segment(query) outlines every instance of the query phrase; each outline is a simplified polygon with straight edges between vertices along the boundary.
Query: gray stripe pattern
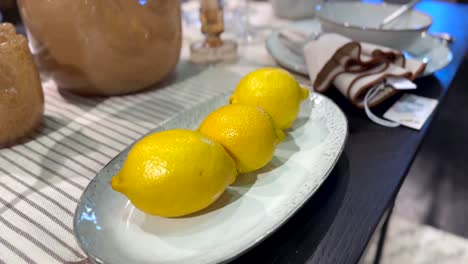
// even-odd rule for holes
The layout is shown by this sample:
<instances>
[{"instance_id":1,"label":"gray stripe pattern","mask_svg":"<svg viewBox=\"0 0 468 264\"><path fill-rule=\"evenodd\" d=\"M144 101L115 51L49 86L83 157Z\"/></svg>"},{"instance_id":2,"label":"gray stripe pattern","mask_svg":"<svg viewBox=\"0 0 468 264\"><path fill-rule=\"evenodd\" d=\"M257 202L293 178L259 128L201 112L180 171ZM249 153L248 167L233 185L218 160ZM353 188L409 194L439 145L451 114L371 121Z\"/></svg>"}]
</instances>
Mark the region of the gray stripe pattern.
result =
<instances>
[{"instance_id":1,"label":"gray stripe pattern","mask_svg":"<svg viewBox=\"0 0 468 264\"><path fill-rule=\"evenodd\" d=\"M180 73L181 82L170 86L151 90L138 94L107 98L87 98L65 92L58 92L53 82L45 82L43 86L45 94L45 114L42 126L23 144L0 150L0 225L3 229L0 233L0 247L7 250L8 254L0 254L0 263L58 263L80 261L85 255L74 240L72 227L73 215L77 203L84 189L97 172L120 151L163 121L184 110L234 88L211 85L209 80L216 78L225 73L226 69L214 68L198 73L192 79Z\"/></svg>"},{"instance_id":2,"label":"gray stripe pattern","mask_svg":"<svg viewBox=\"0 0 468 264\"><path fill-rule=\"evenodd\" d=\"M20 258L26 262L29 263L33 263L35 262L24 253L11 244L0 236L0 243L13 252ZM0 259L0 263L6 263L1 260Z\"/></svg>"}]
</instances>

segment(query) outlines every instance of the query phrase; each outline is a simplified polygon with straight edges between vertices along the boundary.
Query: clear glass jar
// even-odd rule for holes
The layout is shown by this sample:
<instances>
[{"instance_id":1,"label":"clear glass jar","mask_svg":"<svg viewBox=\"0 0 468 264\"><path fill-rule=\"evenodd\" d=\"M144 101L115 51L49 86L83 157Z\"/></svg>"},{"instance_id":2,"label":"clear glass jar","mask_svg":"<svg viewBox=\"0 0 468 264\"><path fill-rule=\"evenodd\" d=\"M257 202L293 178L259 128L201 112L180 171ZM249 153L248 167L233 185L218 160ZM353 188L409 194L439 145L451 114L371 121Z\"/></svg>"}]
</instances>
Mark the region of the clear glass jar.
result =
<instances>
[{"instance_id":1,"label":"clear glass jar","mask_svg":"<svg viewBox=\"0 0 468 264\"><path fill-rule=\"evenodd\" d=\"M158 82L174 70L179 58L181 46L181 25L180 0L101 0L97 1L77 0L17 0L20 12L27 29L31 50L42 73L54 79L60 88L87 95L115 95L135 92Z\"/></svg>"}]
</instances>

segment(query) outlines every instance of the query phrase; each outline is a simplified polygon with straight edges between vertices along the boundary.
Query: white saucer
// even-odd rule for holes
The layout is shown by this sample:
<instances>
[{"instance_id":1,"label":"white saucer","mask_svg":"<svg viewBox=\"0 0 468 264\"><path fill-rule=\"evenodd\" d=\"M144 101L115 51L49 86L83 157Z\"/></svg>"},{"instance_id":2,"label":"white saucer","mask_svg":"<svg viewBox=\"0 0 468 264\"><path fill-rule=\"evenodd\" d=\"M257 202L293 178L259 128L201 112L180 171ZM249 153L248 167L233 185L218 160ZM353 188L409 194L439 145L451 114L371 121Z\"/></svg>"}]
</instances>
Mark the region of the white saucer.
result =
<instances>
[{"instance_id":1,"label":"white saucer","mask_svg":"<svg viewBox=\"0 0 468 264\"><path fill-rule=\"evenodd\" d=\"M452 54L446 43L437 37L426 33L421 33L420 37L410 44L403 42L390 47L395 49L402 50L407 57L428 63L422 76L427 76L441 69L451 62L452 58ZM279 38L279 31L275 31L267 38L266 45L268 51L277 62L282 66L291 71L305 75L309 75L306 64L303 58L290 50L285 46L282 43ZM305 20L293 23L288 26L292 28L298 29L311 34L321 32L321 27L319 21L315 19L311 20Z\"/></svg>"}]
</instances>

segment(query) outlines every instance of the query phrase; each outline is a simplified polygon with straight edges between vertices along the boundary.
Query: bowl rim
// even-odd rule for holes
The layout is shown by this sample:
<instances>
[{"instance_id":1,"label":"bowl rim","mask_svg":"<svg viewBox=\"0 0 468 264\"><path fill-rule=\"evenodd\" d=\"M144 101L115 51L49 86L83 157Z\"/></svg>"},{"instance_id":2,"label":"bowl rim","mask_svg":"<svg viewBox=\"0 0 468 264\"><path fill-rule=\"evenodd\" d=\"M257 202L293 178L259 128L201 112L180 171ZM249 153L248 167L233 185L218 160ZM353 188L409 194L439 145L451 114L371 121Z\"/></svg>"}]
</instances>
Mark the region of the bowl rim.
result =
<instances>
[{"instance_id":1,"label":"bowl rim","mask_svg":"<svg viewBox=\"0 0 468 264\"><path fill-rule=\"evenodd\" d=\"M383 29L375 27L370 27L360 26L353 24L337 22L326 17L322 14L323 12L320 8L326 3L324 2L316 6L316 14L320 22L325 22L337 26L346 28L362 30L362 31L383 32L394 32L392 33L401 32L423 32L427 30L432 25L433 21L431 16L423 12L413 9L408 12L412 12L417 13L427 18L429 22L426 24L424 24L417 28L395 29L387 28L389 29L383 28ZM393 6L398 7L402 5L391 4L385 3L386 2L380 3L372 3L356 2L352 2L362 5L385 6Z\"/></svg>"}]
</instances>

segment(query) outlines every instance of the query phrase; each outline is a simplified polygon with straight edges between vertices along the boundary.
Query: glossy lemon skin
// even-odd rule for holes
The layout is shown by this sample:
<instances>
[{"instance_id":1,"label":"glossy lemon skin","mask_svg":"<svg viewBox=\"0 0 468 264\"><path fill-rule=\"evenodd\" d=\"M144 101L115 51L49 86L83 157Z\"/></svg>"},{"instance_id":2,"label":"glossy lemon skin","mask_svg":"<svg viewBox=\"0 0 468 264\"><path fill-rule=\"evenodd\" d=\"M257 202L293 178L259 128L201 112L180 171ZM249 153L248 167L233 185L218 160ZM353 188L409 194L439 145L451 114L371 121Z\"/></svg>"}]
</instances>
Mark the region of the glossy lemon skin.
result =
<instances>
[{"instance_id":1,"label":"glossy lemon skin","mask_svg":"<svg viewBox=\"0 0 468 264\"><path fill-rule=\"evenodd\" d=\"M269 114L259 107L251 105L245 105L238 104L234 105L228 105L220 108L209 114L199 127L199 131L206 136L211 139L222 144L235 160L239 173L246 173L257 170L267 164L273 157L276 146L284 137L284 133L275 127L274 123Z\"/></svg>"},{"instance_id":2,"label":"glossy lemon skin","mask_svg":"<svg viewBox=\"0 0 468 264\"><path fill-rule=\"evenodd\" d=\"M166 217L176 217L186 215L200 210L208 206L219 198L229 184L235 180L237 174L235 162L220 144L205 137L199 132L190 130L176 129L152 134L137 142L129 152L126 160L121 170L113 178L111 184L113 189L126 195L135 206L146 213Z\"/></svg>"},{"instance_id":3,"label":"glossy lemon skin","mask_svg":"<svg viewBox=\"0 0 468 264\"><path fill-rule=\"evenodd\" d=\"M277 68L261 68L246 75L238 84L233 94L230 99L231 104L247 104L259 106L271 115L277 127L284 130L290 128L297 117L299 112L301 102L307 98L309 94L309 90L300 86L293 76L287 71Z\"/></svg>"}]
</instances>

